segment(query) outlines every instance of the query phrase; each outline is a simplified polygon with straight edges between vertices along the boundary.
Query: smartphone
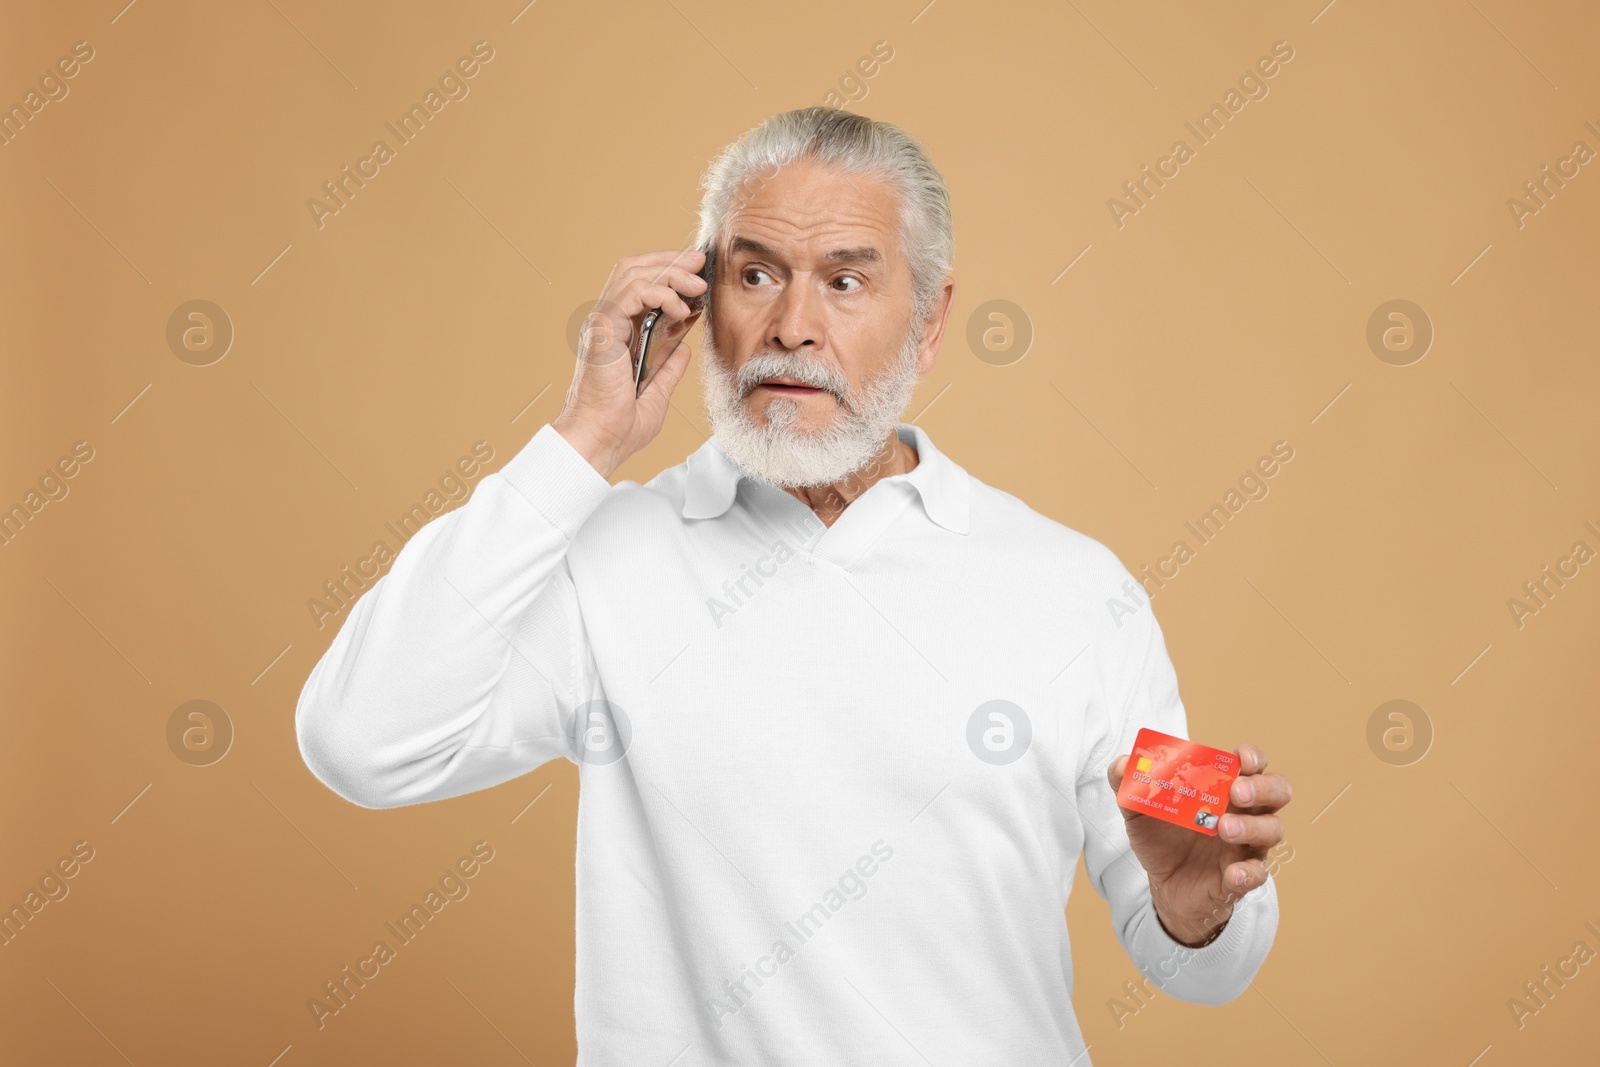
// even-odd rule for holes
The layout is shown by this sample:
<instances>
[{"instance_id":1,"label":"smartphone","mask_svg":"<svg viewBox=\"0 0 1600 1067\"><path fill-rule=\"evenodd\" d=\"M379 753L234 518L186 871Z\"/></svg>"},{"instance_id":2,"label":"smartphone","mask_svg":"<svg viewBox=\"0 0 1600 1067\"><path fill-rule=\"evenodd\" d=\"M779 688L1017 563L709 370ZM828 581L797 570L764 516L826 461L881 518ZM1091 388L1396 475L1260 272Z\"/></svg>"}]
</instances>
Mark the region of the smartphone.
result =
<instances>
[{"instance_id":1,"label":"smartphone","mask_svg":"<svg viewBox=\"0 0 1600 1067\"><path fill-rule=\"evenodd\" d=\"M646 314L641 326L638 341L633 352L636 396L641 390L643 385L656 361L661 346L660 339L667 331L664 326L659 332L655 328L662 317L662 309L653 309ZM698 275L708 283L706 292L696 297L686 298L686 302L694 312L704 309L715 274L714 262L715 248L701 250L705 253L705 262Z\"/></svg>"}]
</instances>

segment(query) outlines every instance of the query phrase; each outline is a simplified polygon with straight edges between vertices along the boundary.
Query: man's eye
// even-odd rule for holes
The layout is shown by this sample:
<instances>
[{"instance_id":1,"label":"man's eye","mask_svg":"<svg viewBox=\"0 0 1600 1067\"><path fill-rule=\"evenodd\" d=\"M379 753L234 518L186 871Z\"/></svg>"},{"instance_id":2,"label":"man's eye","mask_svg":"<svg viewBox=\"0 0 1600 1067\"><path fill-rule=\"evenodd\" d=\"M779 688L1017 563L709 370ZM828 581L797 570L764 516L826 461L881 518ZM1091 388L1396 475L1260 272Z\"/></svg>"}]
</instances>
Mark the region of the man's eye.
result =
<instances>
[{"instance_id":1,"label":"man's eye","mask_svg":"<svg viewBox=\"0 0 1600 1067\"><path fill-rule=\"evenodd\" d=\"M766 272L758 268L747 268L744 274L744 279L747 283L751 283L751 275L760 275L770 277Z\"/></svg>"},{"instance_id":2,"label":"man's eye","mask_svg":"<svg viewBox=\"0 0 1600 1067\"><path fill-rule=\"evenodd\" d=\"M835 283L849 282L854 283L855 289L844 289L840 291L850 292L860 288L861 284L860 280L852 276L845 275L835 279Z\"/></svg>"}]
</instances>

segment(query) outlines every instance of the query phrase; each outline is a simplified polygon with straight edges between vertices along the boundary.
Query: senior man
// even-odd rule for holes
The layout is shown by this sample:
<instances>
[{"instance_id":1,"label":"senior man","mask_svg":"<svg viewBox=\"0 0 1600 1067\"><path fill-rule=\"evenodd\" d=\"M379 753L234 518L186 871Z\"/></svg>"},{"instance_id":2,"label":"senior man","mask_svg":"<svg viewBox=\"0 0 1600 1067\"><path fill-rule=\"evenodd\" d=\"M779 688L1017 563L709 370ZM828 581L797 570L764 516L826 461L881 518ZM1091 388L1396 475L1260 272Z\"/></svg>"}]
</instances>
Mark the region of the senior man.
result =
<instances>
[{"instance_id":1,"label":"senior man","mask_svg":"<svg viewBox=\"0 0 1600 1067\"><path fill-rule=\"evenodd\" d=\"M953 299L951 214L944 182L918 142L894 126L828 107L777 114L728 147L706 172L698 246L713 251L709 285L702 252L662 251L619 260L590 319L563 410L459 508L424 526L353 608L306 684L295 715L301 751L316 777L354 804L377 809L443 799L496 785L564 756L579 766L575 1012L580 1064L1085 1064L1064 910L1080 852L1125 951L1154 985L1183 1000L1216 1005L1239 995L1262 964L1277 930L1277 898L1267 862L1291 788L1248 743L1216 838L1120 809L1113 794L1140 726L1187 737L1186 717L1161 631L1146 601L1132 617L1106 608L1139 588L1110 550L974 478L901 415L938 352ZM704 315L703 382L714 438L646 484L608 479L657 434L692 355L680 338ZM636 394L629 345L647 309L663 309L668 352Z\"/></svg>"}]
</instances>

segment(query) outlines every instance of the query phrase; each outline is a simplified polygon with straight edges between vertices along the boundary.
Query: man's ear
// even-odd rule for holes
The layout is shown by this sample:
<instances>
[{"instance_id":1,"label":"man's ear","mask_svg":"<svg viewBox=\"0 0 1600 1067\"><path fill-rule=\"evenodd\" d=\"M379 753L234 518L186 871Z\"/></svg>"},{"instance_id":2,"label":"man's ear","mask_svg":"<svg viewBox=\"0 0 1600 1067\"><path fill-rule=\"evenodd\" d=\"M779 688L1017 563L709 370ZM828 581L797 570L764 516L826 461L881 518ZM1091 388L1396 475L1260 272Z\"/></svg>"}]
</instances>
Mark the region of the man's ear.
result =
<instances>
[{"instance_id":1,"label":"man's ear","mask_svg":"<svg viewBox=\"0 0 1600 1067\"><path fill-rule=\"evenodd\" d=\"M917 367L919 374L926 374L932 369L941 346L944 332L953 303L955 283L953 278L947 276L942 284L941 294L929 312L919 349Z\"/></svg>"}]
</instances>

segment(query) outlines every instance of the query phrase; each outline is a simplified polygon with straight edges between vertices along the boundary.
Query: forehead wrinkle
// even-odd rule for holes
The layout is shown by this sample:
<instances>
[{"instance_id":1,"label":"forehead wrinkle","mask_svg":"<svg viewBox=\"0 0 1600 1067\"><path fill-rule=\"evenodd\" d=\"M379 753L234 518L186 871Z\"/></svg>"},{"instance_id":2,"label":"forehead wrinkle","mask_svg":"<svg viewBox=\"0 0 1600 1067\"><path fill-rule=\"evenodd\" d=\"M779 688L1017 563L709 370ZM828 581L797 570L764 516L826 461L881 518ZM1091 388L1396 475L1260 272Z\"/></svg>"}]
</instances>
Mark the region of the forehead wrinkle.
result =
<instances>
[{"instance_id":1,"label":"forehead wrinkle","mask_svg":"<svg viewBox=\"0 0 1600 1067\"><path fill-rule=\"evenodd\" d=\"M761 221L779 228L800 229L816 231L830 227L841 228L853 226L873 230L888 232L893 228L884 225L881 214L851 202L830 200L814 205L798 205L792 202L779 205L746 205L732 216L731 223L746 219Z\"/></svg>"},{"instance_id":2,"label":"forehead wrinkle","mask_svg":"<svg viewBox=\"0 0 1600 1067\"><path fill-rule=\"evenodd\" d=\"M863 193L850 174L841 172L840 177L856 194L867 207L880 219L887 230L893 232L898 229L897 225L884 216L877 208L870 197ZM899 206L900 196L898 191L890 190L889 198L894 206Z\"/></svg>"},{"instance_id":3,"label":"forehead wrinkle","mask_svg":"<svg viewBox=\"0 0 1600 1067\"><path fill-rule=\"evenodd\" d=\"M790 245L798 255L811 254L820 261L834 262L833 253L875 250L877 263L887 263L894 254L893 234L873 224L866 214L844 219L832 215L813 224L759 211L739 216L730 231L730 253L733 238L743 237L772 248L775 255L783 256L785 249L774 245ZM849 262L867 262L863 257L852 257Z\"/></svg>"},{"instance_id":4,"label":"forehead wrinkle","mask_svg":"<svg viewBox=\"0 0 1600 1067\"><path fill-rule=\"evenodd\" d=\"M794 219L807 229L818 229L831 222L841 225L854 225L891 234L897 232L897 227L849 174L833 172L822 181L807 184L794 181L793 177L803 177L815 169L804 168L795 175L780 174L771 184L762 186L752 197L741 200L729 222L745 217L769 221L776 226L793 225L782 217ZM876 189L894 199L892 191L879 184Z\"/></svg>"}]
</instances>

